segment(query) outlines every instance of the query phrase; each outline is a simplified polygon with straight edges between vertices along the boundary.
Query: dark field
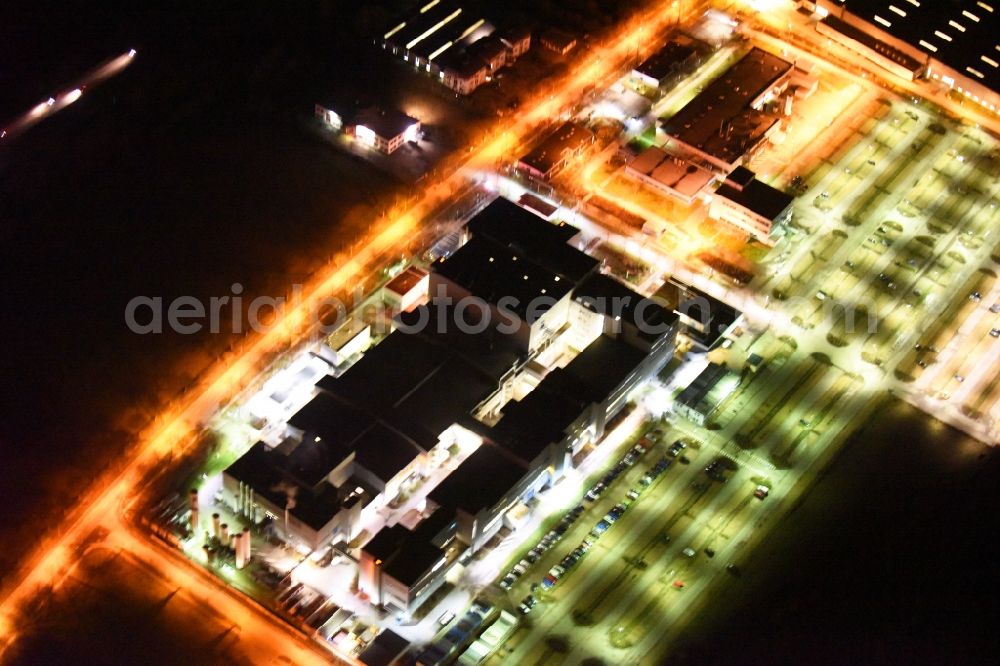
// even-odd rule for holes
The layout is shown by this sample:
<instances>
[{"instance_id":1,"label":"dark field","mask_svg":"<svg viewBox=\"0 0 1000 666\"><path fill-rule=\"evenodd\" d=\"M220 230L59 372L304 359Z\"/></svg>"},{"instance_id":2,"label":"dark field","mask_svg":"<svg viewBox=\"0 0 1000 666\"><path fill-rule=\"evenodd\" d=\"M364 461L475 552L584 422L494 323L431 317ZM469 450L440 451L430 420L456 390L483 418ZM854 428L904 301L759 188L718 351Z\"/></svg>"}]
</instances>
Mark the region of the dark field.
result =
<instances>
[{"instance_id":1,"label":"dark field","mask_svg":"<svg viewBox=\"0 0 1000 666\"><path fill-rule=\"evenodd\" d=\"M904 403L890 402L876 414L879 419L854 437L834 465L768 539L741 565L743 576L729 580L703 617L693 622L688 643L676 651L669 663L703 664L742 663L963 663L992 663L1000 644L996 630L1000 615L997 563L1000 559L996 512L1000 504L1000 454L930 419Z\"/></svg>"},{"instance_id":2,"label":"dark field","mask_svg":"<svg viewBox=\"0 0 1000 666\"><path fill-rule=\"evenodd\" d=\"M112 551L97 549L82 558L66 586L40 603L32 614L27 636L12 648L7 663L21 665L86 663L91 664L254 664L252 647L241 641L240 628L229 619L210 614L204 606L184 592L171 587L142 565Z\"/></svg>"},{"instance_id":3,"label":"dark field","mask_svg":"<svg viewBox=\"0 0 1000 666\"><path fill-rule=\"evenodd\" d=\"M345 156L314 136L307 124L315 98L325 87L352 84L333 77L338 70L361 77L357 68L338 69L350 44L337 36L357 31L356 23L336 21L335 3L304 4L277 15L270 3L174 3L170 12L128 2L103 13L87 2L47 7L26 3L6 8L1 30L4 93L0 115L5 123L72 82L104 60L135 48L140 52L130 67L0 148L0 271L4 292L0 401L0 517L5 545L0 551L0 582L12 575L11 566L35 535L24 527L61 514L93 477L166 400L173 396L234 340L224 335L134 335L124 325L125 304L136 295L209 297L229 294L231 283L242 283L245 295L279 295L355 239L391 200L395 183L359 158Z\"/></svg>"}]
</instances>

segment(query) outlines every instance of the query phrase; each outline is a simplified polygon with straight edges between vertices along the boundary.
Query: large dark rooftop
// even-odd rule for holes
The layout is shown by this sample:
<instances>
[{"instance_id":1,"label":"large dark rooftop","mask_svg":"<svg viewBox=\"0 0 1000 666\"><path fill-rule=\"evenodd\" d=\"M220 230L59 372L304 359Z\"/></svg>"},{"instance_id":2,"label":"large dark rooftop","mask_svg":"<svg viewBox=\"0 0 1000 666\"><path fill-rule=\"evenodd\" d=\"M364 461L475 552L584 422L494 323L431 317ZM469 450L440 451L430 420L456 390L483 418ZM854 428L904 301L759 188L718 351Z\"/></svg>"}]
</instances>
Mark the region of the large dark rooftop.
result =
<instances>
[{"instance_id":1,"label":"large dark rooftop","mask_svg":"<svg viewBox=\"0 0 1000 666\"><path fill-rule=\"evenodd\" d=\"M584 146L594 141L594 135L588 128L573 122L566 122L550 134L534 149L523 157L520 161L546 176L565 159L565 153L578 151Z\"/></svg>"},{"instance_id":2,"label":"large dark rooftop","mask_svg":"<svg viewBox=\"0 0 1000 666\"><path fill-rule=\"evenodd\" d=\"M793 197L755 178L742 188L724 183L716 190L715 195L728 199L751 211L771 220L778 218L793 202Z\"/></svg>"},{"instance_id":3,"label":"large dark rooftop","mask_svg":"<svg viewBox=\"0 0 1000 666\"><path fill-rule=\"evenodd\" d=\"M529 465L547 446L564 439L568 428L584 411L589 403L557 391L544 380L520 401L511 401L504 407L502 417L488 436Z\"/></svg>"},{"instance_id":4,"label":"large dark rooftop","mask_svg":"<svg viewBox=\"0 0 1000 666\"><path fill-rule=\"evenodd\" d=\"M767 130L777 121L776 117L754 110L751 106L754 101L792 68L792 63L755 46L750 52L709 85L672 117L663 123L663 128L667 133L681 141L727 163L733 163L757 143Z\"/></svg>"},{"instance_id":5,"label":"large dark rooftop","mask_svg":"<svg viewBox=\"0 0 1000 666\"><path fill-rule=\"evenodd\" d=\"M597 268L599 261L569 245L569 241L579 233L578 229L563 222L551 223L544 220L537 215L500 196L468 222L467 227L473 236L484 236L521 254L575 283Z\"/></svg>"},{"instance_id":6,"label":"large dark rooftop","mask_svg":"<svg viewBox=\"0 0 1000 666\"><path fill-rule=\"evenodd\" d=\"M501 336L462 334L451 324L448 333L406 333L398 330L373 348L341 377L326 376L317 385L357 408L389 424L425 449L431 448L445 429L465 415L496 388L498 379L519 358L509 342Z\"/></svg>"},{"instance_id":7,"label":"large dark rooftop","mask_svg":"<svg viewBox=\"0 0 1000 666\"><path fill-rule=\"evenodd\" d=\"M644 297L610 276L595 272L582 282L574 292L574 300L593 311L606 316L620 316L622 323L635 326L641 336L649 341L666 332L667 328L675 324L678 318L674 312L650 298Z\"/></svg>"},{"instance_id":8,"label":"large dark rooftop","mask_svg":"<svg viewBox=\"0 0 1000 666\"><path fill-rule=\"evenodd\" d=\"M485 442L462 462L462 464L429 493L428 497L443 509L461 509L472 515L497 504L528 471L527 466L492 443Z\"/></svg>"},{"instance_id":9,"label":"large dark rooftop","mask_svg":"<svg viewBox=\"0 0 1000 666\"><path fill-rule=\"evenodd\" d=\"M466 289L472 294L491 304L499 304L501 298L508 297L507 308L531 324L573 288L571 281L515 251L482 235L477 235L452 255L434 265L435 272ZM546 300L551 304L546 307Z\"/></svg>"},{"instance_id":10,"label":"large dark rooftop","mask_svg":"<svg viewBox=\"0 0 1000 666\"><path fill-rule=\"evenodd\" d=\"M289 455L287 471L308 486L316 484L353 451L353 442L372 425L373 419L363 411L325 392L321 392L289 419L289 424L303 431L308 445L295 448Z\"/></svg>"},{"instance_id":11,"label":"large dark rooftop","mask_svg":"<svg viewBox=\"0 0 1000 666\"><path fill-rule=\"evenodd\" d=\"M635 67L635 71L661 82L667 77L682 69L696 53L696 49L691 44L682 44L676 41L670 41L662 48Z\"/></svg>"},{"instance_id":12,"label":"large dark rooftop","mask_svg":"<svg viewBox=\"0 0 1000 666\"><path fill-rule=\"evenodd\" d=\"M997 13L1000 5L992 0L981 2L974 0L923 0L917 4L903 0L846 0L845 5L848 11L864 19L880 29L906 42L996 92L1000 92L1000 53L997 48L1000 32L1000 20ZM902 13L891 10L891 6L897 7Z\"/></svg>"},{"instance_id":13,"label":"large dark rooftop","mask_svg":"<svg viewBox=\"0 0 1000 666\"><path fill-rule=\"evenodd\" d=\"M365 490L363 500L370 501L375 493L360 479L353 477L339 489L324 481L308 486L303 486L288 468L290 459L276 449L270 449L263 442L259 442L225 470L228 475L243 482L252 487L257 495L263 497L280 509L286 506L290 494L295 499L290 514L317 531L326 525L340 510L350 492L359 486ZM308 449L314 442L304 442L295 449Z\"/></svg>"},{"instance_id":14,"label":"large dark rooftop","mask_svg":"<svg viewBox=\"0 0 1000 666\"><path fill-rule=\"evenodd\" d=\"M564 368L555 370L546 377L546 382L551 378L551 386L558 392L594 403L601 403L635 371L647 357L647 353L618 339L602 334L584 350L570 361Z\"/></svg>"}]
</instances>

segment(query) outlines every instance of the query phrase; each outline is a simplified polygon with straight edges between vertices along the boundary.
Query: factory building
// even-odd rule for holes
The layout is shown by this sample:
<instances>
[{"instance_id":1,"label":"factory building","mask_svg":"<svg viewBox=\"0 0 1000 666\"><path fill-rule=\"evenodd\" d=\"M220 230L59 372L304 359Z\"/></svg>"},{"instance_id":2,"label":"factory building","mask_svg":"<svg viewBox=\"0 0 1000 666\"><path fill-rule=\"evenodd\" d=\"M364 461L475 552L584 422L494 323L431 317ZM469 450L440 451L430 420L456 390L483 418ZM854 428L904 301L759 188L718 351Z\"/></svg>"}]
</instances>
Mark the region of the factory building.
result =
<instances>
[{"instance_id":1,"label":"factory building","mask_svg":"<svg viewBox=\"0 0 1000 666\"><path fill-rule=\"evenodd\" d=\"M757 179L754 173L744 167L737 167L725 180L712 196L709 212L710 217L728 224L767 245L773 245L775 235L791 221L793 197Z\"/></svg>"},{"instance_id":2,"label":"factory building","mask_svg":"<svg viewBox=\"0 0 1000 666\"><path fill-rule=\"evenodd\" d=\"M382 529L359 548L360 587L375 604L411 613L437 589L457 560L484 547L504 526L515 530L526 518L530 499L560 479L580 452L598 440L636 387L659 371L671 357L678 326L677 315L599 272L600 263L574 247L579 230L562 223L551 223L504 199L497 199L467 224L462 247L430 268L430 299L398 314L397 329L339 376L325 376L316 383L316 396L289 419L285 438L276 448L260 442L224 472L224 486L232 504L258 524L265 522L285 539L317 550L332 541L350 544L384 510L409 501L420 516Z\"/></svg>"},{"instance_id":3,"label":"factory building","mask_svg":"<svg viewBox=\"0 0 1000 666\"><path fill-rule=\"evenodd\" d=\"M489 82L497 71L512 64L530 48L531 38L530 32L519 27L497 31L494 26L471 6L465 6L453 0L430 0L406 15L391 22L376 40L381 47L461 95L468 95L485 82Z\"/></svg>"},{"instance_id":4,"label":"factory building","mask_svg":"<svg viewBox=\"0 0 1000 666\"><path fill-rule=\"evenodd\" d=\"M817 31L853 50L890 72L907 80L925 78L938 83L993 114L1000 110L1000 52L996 49L997 5L991 0L955 0L948 2L897 0L800 0L800 4L815 11L820 18L816 25Z\"/></svg>"},{"instance_id":5,"label":"factory building","mask_svg":"<svg viewBox=\"0 0 1000 666\"><path fill-rule=\"evenodd\" d=\"M700 54L691 41L685 38L671 40L662 48L634 68L631 74L632 78L649 88L656 89L666 88L673 82L694 70L700 60Z\"/></svg>"},{"instance_id":6,"label":"factory building","mask_svg":"<svg viewBox=\"0 0 1000 666\"><path fill-rule=\"evenodd\" d=\"M727 335L737 327L743 318L743 313L729 305L694 287L672 277L651 297L679 317L680 331L695 350L706 351L713 349L725 339Z\"/></svg>"},{"instance_id":7,"label":"factory building","mask_svg":"<svg viewBox=\"0 0 1000 666\"><path fill-rule=\"evenodd\" d=\"M781 121L778 115L764 110L765 102L782 94L788 86L793 69L792 63L755 46L751 51L716 79L672 117L662 122L662 128L669 138L667 147L683 155L702 162L714 169L728 173L737 167L767 139L780 129Z\"/></svg>"},{"instance_id":8,"label":"factory building","mask_svg":"<svg viewBox=\"0 0 1000 666\"><path fill-rule=\"evenodd\" d=\"M625 176L641 182L660 192L687 204L691 203L715 181L714 174L709 170L670 154L656 146L651 146L634 158L625 168Z\"/></svg>"},{"instance_id":9,"label":"factory building","mask_svg":"<svg viewBox=\"0 0 1000 666\"><path fill-rule=\"evenodd\" d=\"M517 168L529 177L544 180L550 179L566 167L570 160L583 154L595 141L595 135L587 128L575 122L567 122L548 135L538 146L518 161Z\"/></svg>"}]
</instances>

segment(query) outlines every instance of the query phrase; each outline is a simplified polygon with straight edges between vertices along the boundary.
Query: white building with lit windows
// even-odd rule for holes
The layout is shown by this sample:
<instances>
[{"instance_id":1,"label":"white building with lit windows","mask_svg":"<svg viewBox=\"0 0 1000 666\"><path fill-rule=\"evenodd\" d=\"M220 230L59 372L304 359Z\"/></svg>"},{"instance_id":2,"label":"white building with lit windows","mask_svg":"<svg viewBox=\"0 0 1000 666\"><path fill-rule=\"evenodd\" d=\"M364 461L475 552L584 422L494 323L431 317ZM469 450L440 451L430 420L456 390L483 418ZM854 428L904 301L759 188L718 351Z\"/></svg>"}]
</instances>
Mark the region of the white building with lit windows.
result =
<instances>
[{"instance_id":1,"label":"white building with lit windows","mask_svg":"<svg viewBox=\"0 0 1000 666\"><path fill-rule=\"evenodd\" d=\"M386 154L391 154L408 141L416 141L420 138L421 124L419 120L395 109L386 109L374 106L367 106L360 108L337 109L335 103L325 104L317 103L315 107L315 114L325 125L334 130L354 137L361 143Z\"/></svg>"}]
</instances>

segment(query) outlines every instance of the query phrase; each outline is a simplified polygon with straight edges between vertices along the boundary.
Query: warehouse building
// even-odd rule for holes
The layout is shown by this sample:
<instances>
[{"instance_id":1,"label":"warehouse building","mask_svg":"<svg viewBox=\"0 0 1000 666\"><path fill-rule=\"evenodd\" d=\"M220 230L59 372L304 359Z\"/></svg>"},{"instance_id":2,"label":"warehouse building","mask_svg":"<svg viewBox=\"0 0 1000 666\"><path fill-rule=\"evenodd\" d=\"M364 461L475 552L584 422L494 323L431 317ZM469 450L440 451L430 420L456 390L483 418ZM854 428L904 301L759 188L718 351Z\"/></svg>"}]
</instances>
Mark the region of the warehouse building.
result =
<instances>
[{"instance_id":1,"label":"warehouse building","mask_svg":"<svg viewBox=\"0 0 1000 666\"><path fill-rule=\"evenodd\" d=\"M751 51L716 79L672 117L662 123L662 129L669 137L668 147L705 163L728 174L768 138L780 129L781 123L779 116L762 110L766 101L781 94L787 87L793 68L792 63L755 46Z\"/></svg>"},{"instance_id":2,"label":"warehouse building","mask_svg":"<svg viewBox=\"0 0 1000 666\"><path fill-rule=\"evenodd\" d=\"M664 88L681 77L693 71L700 59L700 54L692 42L684 38L670 41L662 48L638 65L632 71L632 77L647 87L654 89Z\"/></svg>"},{"instance_id":3,"label":"warehouse building","mask_svg":"<svg viewBox=\"0 0 1000 666\"><path fill-rule=\"evenodd\" d=\"M793 197L757 179L752 171L741 166L728 175L723 183L712 196L709 213L712 218L727 223L766 245L773 245L775 236L791 221Z\"/></svg>"},{"instance_id":4,"label":"warehouse building","mask_svg":"<svg viewBox=\"0 0 1000 666\"><path fill-rule=\"evenodd\" d=\"M529 177L544 180L550 179L566 167L570 160L583 154L595 141L595 135L586 127L574 122L566 122L550 134L534 149L518 161L517 168Z\"/></svg>"},{"instance_id":5,"label":"warehouse building","mask_svg":"<svg viewBox=\"0 0 1000 666\"><path fill-rule=\"evenodd\" d=\"M412 65L415 69L432 77L459 94L467 95L486 82L500 69L513 63L530 48L531 36L529 31L518 27L499 31L472 6L466 6L453 0L431 0L394 22L375 40L382 48Z\"/></svg>"},{"instance_id":6,"label":"warehouse building","mask_svg":"<svg viewBox=\"0 0 1000 666\"><path fill-rule=\"evenodd\" d=\"M381 530L360 549L360 587L376 605L411 613L437 589L457 560L484 547L504 525L515 530L527 514L530 499L560 479L581 449L602 437L607 424L623 407L632 391L662 368L672 355L678 324L676 315L598 271L600 263L569 244L579 235L575 227L546 221L511 202L499 198L467 225L467 242L447 259L435 263L429 276L434 298L398 315L398 328L340 376L325 376L316 383L316 396L289 419L285 437L276 448L261 442L224 472L224 486L231 502L256 523L267 522L284 540L315 550L331 542L351 542L399 497L416 498L421 520L411 529L399 523ZM481 303L482 326L455 326L468 299ZM510 300L505 319L485 319ZM473 444L455 448L457 433Z\"/></svg>"},{"instance_id":7,"label":"warehouse building","mask_svg":"<svg viewBox=\"0 0 1000 666\"><path fill-rule=\"evenodd\" d=\"M885 69L905 79L927 78L955 91L969 101L992 113L1000 111L1000 53L997 49L997 5L991 0L955 0L948 2L897 0L809 0L800 3L816 11L822 19L816 24L819 32L856 51Z\"/></svg>"},{"instance_id":8,"label":"warehouse building","mask_svg":"<svg viewBox=\"0 0 1000 666\"><path fill-rule=\"evenodd\" d=\"M671 154L656 146L651 146L642 152L625 167L625 175L641 182L660 192L687 204L691 203L714 182L715 178L712 172Z\"/></svg>"}]
</instances>

